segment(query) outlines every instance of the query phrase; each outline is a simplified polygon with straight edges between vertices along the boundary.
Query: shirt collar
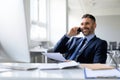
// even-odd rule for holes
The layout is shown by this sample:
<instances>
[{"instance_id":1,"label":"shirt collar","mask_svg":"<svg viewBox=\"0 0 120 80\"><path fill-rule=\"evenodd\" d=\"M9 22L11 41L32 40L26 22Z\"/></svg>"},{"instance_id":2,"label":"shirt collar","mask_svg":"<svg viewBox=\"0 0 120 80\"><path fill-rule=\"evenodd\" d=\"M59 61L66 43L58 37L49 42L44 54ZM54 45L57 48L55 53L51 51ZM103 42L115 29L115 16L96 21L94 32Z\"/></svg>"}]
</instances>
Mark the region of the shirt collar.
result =
<instances>
[{"instance_id":1,"label":"shirt collar","mask_svg":"<svg viewBox=\"0 0 120 80\"><path fill-rule=\"evenodd\" d=\"M95 35L96 34L91 34L87 36L84 36L84 38L87 38L87 42L91 40Z\"/></svg>"}]
</instances>

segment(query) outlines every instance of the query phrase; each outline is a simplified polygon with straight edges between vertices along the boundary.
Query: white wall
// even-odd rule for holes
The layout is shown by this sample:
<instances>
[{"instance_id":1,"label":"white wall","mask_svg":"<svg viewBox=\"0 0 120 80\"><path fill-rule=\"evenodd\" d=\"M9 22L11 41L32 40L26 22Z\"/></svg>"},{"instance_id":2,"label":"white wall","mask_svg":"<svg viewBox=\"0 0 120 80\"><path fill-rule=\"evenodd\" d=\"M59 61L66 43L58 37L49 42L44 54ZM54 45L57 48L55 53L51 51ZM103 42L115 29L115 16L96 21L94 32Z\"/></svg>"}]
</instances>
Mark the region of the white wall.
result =
<instances>
[{"instance_id":1,"label":"white wall","mask_svg":"<svg viewBox=\"0 0 120 80\"><path fill-rule=\"evenodd\" d=\"M49 21L50 21L49 24L49 28L50 32L49 35L49 39L54 45L66 32L66 0L49 0L50 2L50 8L49 6L50 10Z\"/></svg>"},{"instance_id":2,"label":"white wall","mask_svg":"<svg viewBox=\"0 0 120 80\"><path fill-rule=\"evenodd\" d=\"M96 35L103 39L107 40L108 42L111 41L115 41L120 42L120 36L119 38L120 30L120 15L111 15L107 16L96 16L97 22Z\"/></svg>"}]
</instances>

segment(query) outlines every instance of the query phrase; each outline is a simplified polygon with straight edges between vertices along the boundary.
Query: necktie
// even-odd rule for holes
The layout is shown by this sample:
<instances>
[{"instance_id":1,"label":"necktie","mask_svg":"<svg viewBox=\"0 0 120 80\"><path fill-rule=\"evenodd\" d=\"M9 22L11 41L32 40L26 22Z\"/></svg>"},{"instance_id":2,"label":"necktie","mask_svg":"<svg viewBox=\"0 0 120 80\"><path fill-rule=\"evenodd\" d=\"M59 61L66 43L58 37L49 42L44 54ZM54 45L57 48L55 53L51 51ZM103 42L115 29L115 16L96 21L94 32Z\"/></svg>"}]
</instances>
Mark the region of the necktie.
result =
<instances>
[{"instance_id":1,"label":"necktie","mask_svg":"<svg viewBox=\"0 0 120 80\"><path fill-rule=\"evenodd\" d=\"M82 43L80 47L81 47L81 50L83 48L87 39L85 38L84 38Z\"/></svg>"},{"instance_id":2,"label":"necktie","mask_svg":"<svg viewBox=\"0 0 120 80\"><path fill-rule=\"evenodd\" d=\"M72 55L69 59L72 60L74 60L78 54L83 48L87 39L85 37L80 44L78 46Z\"/></svg>"}]
</instances>

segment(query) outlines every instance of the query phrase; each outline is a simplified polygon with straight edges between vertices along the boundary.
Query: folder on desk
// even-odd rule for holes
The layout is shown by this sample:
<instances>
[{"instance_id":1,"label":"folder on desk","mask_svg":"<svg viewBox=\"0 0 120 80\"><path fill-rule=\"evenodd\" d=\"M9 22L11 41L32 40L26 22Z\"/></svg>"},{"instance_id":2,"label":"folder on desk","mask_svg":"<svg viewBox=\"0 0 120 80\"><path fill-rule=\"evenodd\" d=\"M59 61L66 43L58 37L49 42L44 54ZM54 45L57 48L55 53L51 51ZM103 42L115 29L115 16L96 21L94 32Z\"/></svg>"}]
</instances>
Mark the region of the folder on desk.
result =
<instances>
[{"instance_id":1,"label":"folder on desk","mask_svg":"<svg viewBox=\"0 0 120 80\"><path fill-rule=\"evenodd\" d=\"M104 70L106 69L100 70L93 70L86 68L84 68L84 74L86 79L98 79L96 78L103 79L107 79L105 78L110 79L120 79L120 71L114 68L115 69L108 69Z\"/></svg>"},{"instance_id":2,"label":"folder on desk","mask_svg":"<svg viewBox=\"0 0 120 80\"><path fill-rule=\"evenodd\" d=\"M81 67L83 67L94 70L101 70L106 69L104 70L109 69L113 69L115 67L105 64L96 63L94 64L81 64Z\"/></svg>"}]
</instances>

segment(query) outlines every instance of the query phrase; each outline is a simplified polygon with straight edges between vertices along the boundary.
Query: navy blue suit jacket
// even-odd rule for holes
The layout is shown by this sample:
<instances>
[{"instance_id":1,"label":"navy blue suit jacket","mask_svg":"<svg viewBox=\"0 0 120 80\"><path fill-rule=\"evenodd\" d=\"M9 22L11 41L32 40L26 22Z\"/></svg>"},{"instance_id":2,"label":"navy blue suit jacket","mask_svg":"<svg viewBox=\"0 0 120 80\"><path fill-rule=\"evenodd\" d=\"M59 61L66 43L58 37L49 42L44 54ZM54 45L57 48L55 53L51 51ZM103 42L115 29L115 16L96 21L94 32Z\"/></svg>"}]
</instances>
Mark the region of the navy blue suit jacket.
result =
<instances>
[{"instance_id":1,"label":"navy blue suit jacket","mask_svg":"<svg viewBox=\"0 0 120 80\"><path fill-rule=\"evenodd\" d=\"M82 54L78 56L77 61L77 62L84 63L105 63L107 58L107 43L106 41L99 38L95 36L95 37L90 40L82 52ZM65 54L65 58L68 59L69 59L69 58L73 53L78 45L81 41L83 39L76 37L71 38L73 39L68 38L65 34L58 42L55 46L54 48L54 52L59 52L63 54Z\"/></svg>"}]
</instances>

